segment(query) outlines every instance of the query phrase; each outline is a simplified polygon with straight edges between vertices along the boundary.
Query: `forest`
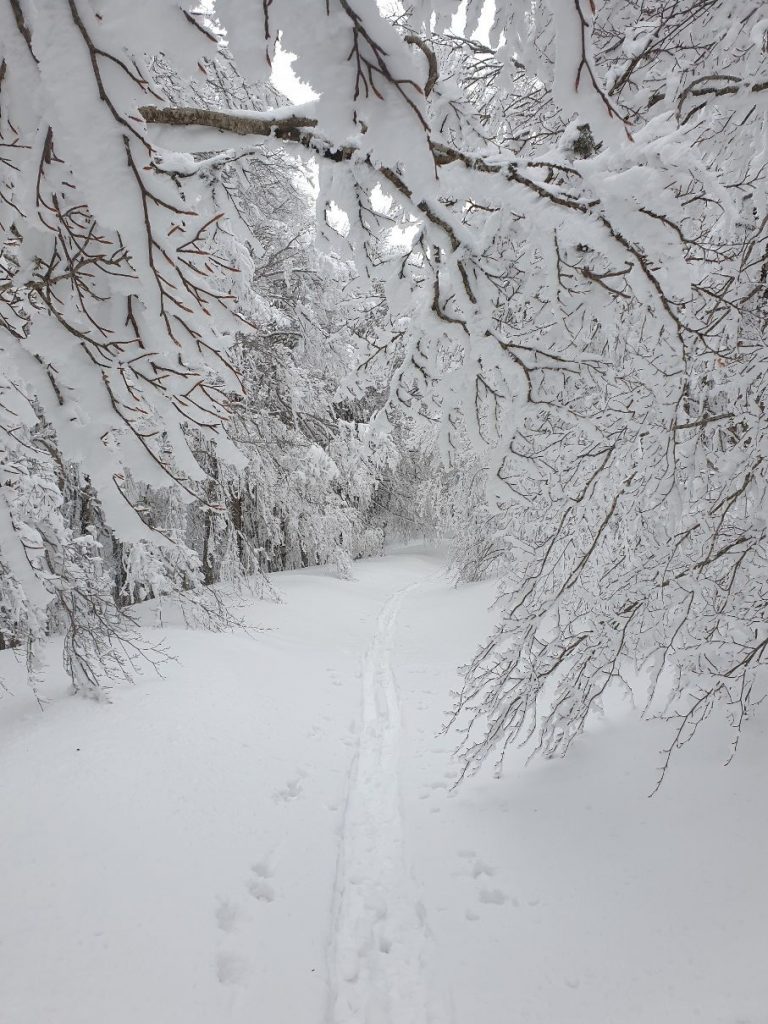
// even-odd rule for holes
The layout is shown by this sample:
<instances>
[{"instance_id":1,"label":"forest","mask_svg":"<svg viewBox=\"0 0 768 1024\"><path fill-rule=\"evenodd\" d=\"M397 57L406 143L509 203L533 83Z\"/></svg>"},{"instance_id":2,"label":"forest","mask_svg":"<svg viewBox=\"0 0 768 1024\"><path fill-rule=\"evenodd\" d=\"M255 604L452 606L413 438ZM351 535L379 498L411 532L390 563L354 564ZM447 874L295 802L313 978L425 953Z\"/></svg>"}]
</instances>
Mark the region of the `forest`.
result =
<instances>
[{"instance_id":1,"label":"forest","mask_svg":"<svg viewBox=\"0 0 768 1024\"><path fill-rule=\"evenodd\" d=\"M444 736L452 794L525 758L545 762L594 743L607 709L627 701L657 747L643 784L660 798L676 773L729 771L751 730L764 737L760 708L768 682L768 7L758 0L0 0L0 705L23 688L42 717L51 714L50 678L109 711L146 676L162 678L178 652L154 623L163 616L216 644L280 613L266 610L312 572L351 588L393 551L437 552L450 590L480 617L444 672L454 676L425 728ZM433 1009L339 1010L341 987L328 1023L422 1024L450 1019ZM361 674L385 687L396 622L383 613ZM392 794L353 786L361 801L359 835L365 833L365 798L386 804ZM534 1021L578 1020L554 1008ZM754 1011L706 1021L765 1020ZM58 1019L18 1013L7 1024ZM67 715L93 713L76 700ZM344 904L339 919L361 920ZM357 772L365 771L364 731Z\"/></svg>"}]
</instances>

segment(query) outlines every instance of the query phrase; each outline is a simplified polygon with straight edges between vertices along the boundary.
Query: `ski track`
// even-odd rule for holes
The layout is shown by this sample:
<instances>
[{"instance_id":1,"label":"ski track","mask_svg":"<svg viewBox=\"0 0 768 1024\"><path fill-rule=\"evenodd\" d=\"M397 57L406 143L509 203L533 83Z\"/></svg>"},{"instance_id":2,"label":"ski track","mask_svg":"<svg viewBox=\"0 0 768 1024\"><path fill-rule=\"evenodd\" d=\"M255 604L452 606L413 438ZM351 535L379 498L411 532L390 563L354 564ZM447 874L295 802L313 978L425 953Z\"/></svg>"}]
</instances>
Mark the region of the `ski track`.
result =
<instances>
[{"instance_id":1,"label":"ski track","mask_svg":"<svg viewBox=\"0 0 768 1024\"><path fill-rule=\"evenodd\" d=\"M401 805L399 752L400 732L400 706L391 660L398 614L405 596L425 583L420 580L397 591L384 604L362 666L362 716L358 749L350 771L347 798L343 819L334 898L328 975L330 988L325 1024L444 1024L447 1020L429 980L429 952L431 941L423 906L419 901L407 861Z\"/></svg>"}]
</instances>

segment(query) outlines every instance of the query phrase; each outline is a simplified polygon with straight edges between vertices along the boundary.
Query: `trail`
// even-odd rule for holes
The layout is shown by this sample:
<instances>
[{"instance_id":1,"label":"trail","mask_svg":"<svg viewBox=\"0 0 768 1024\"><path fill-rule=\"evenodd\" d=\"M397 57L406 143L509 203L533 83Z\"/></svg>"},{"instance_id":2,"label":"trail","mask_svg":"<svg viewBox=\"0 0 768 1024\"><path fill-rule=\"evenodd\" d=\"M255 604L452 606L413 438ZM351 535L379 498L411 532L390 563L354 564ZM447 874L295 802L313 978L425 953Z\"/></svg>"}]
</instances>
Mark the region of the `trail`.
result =
<instances>
[{"instance_id":1,"label":"trail","mask_svg":"<svg viewBox=\"0 0 768 1024\"><path fill-rule=\"evenodd\" d=\"M401 717L397 686L391 663L398 614L406 596L424 584L420 580L397 591L383 606L362 665L362 717L358 750L351 768L334 893L333 931L329 961L329 999L325 1024L429 1024L446 1020L431 989L428 976L428 952L431 944L423 905L418 901L407 860L401 802L399 756Z\"/></svg>"}]
</instances>

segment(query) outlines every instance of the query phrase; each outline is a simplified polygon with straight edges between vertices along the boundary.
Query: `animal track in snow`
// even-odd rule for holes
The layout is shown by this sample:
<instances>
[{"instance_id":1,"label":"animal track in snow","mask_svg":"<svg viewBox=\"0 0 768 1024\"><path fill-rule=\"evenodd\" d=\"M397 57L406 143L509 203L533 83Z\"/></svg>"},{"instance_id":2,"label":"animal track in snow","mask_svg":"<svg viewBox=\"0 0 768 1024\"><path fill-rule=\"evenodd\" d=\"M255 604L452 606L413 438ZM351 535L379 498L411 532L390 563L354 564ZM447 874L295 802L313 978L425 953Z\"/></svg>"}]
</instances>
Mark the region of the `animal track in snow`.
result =
<instances>
[{"instance_id":1,"label":"animal track in snow","mask_svg":"<svg viewBox=\"0 0 768 1024\"><path fill-rule=\"evenodd\" d=\"M457 855L466 861L472 861L467 873L474 880L480 883L486 882L478 891L477 898L479 902L484 904L499 905L506 903L510 898L500 888L491 888L487 883L496 875L496 868L480 858L474 850L468 849L460 849ZM468 920L474 920L473 911L466 911ZM515 899L511 899L512 904L517 906L519 902Z\"/></svg>"},{"instance_id":2,"label":"animal track in snow","mask_svg":"<svg viewBox=\"0 0 768 1024\"><path fill-rule=\"evenodd\" d=\"M273 902L275 898L275 894L273 886L262 879L254 878L248 884L248 890L251 895L259 901L268 903Z\"/></svg>"},{"instance_id":3,"label":"animal track in snow","mask_svg":"<svg viewBox=\"0 0 768 1024\"><path fill-rule=\"evenodd\" d=\"M508 899L507 895L498 889L484 889L479 890L478 898L481 903L500 905L505 903Z\"/></svg>"},{"instance_id":4,"label":"animal track in snow","mask_svg":"<svg viewBox=\"0 0 768 1024\"><path fill-rule=\"evenodd\" d=\"M272 876L272 872L267 863L263 861L253 865L251 869L253 876L248 882L247 887L250 894L257 900L261 902L269 903L275 901L275 892L272 884L268 881Z\"/></svg>"},{"instance_id":5,"label":"animal track in snow","mask_svg":"<svg viewBox=\"0 0 768 1024\"><path fill-rule=\"evenodd\" d=\"M224 985L233 985L242 982L248 970L248 964L242 957L228 952L222 952L217 955L216 960L216 975L219 982Z\"/></svg>"},{"instance_id":6,"label":"animal track in snow","mask_svg":"<svg viewBox=\"0 0 768 1024\"><path fill-rule=\"evenodd\" d=\"M237 906L228 900L220 900L215 913L217 925L220 930L228 933L232 932L235 928L241 912Z\"/></svg>"},{"instance_id":7,"label":"animal track in snow","mask_svg":"<svg viewBox=\"0 0 768 1024\"><path fill-rule=\"evenodd\" d=\"M443 795L442 791L444 792L448 790L448 786L446 782L442 780L436 780L438 781L422 782L419 797L421 800Z\"/></svg>"},{"instance_id":8,"label":"animal track in snow","mask_svg":"<svg viewBox=\"0 0 768 1024\"><path fill-rule=\"evenodd\" d=\"M303 791L302 780L307 777L307 773L303 770L299 770L294 778L289 780L284 788L276 791L273 795L274 802L289 802L295 799L301 795Z\"/></svg>"}]
</instances>

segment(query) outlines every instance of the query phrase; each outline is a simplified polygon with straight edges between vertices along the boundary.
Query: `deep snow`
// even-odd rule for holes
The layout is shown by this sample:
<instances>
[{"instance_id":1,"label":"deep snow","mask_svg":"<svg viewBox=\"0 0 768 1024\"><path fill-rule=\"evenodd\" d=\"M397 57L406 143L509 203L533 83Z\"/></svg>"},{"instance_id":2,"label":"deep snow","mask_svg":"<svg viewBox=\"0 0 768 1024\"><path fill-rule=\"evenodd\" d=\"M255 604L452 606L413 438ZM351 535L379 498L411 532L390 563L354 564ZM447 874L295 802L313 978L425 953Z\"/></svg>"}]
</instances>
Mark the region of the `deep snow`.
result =
<instances>
[{"instance_id":1,"label":"deep snow","mask_svg":"<svg viewBox=\"0 0 768 1024\"><path fill-rule=\"evenodd\" d=\"M327 570L304 570L275 578L284 602L254 601L246 611L254 632L220 635L166 628L177 662L166 666L164 676L114 690L111 705L65 698L62 673L49 672L50 703L41 713L7 652L0 669L14 691L0 701L0 1018L2 1024L735 1024L768 1023L768 828L766 719L753 722L732 765L723 769L729 741L716 721L678 757L661 791L649 800L667 731L623 707L595 726L563 762L512 762L501 782L483 775L452 791L454 736L437 735L458 670L490 627L493 583L452 588L436 556L414 550L355 565L356 580L340 581Z\"/></svg>"}]
</instances>

